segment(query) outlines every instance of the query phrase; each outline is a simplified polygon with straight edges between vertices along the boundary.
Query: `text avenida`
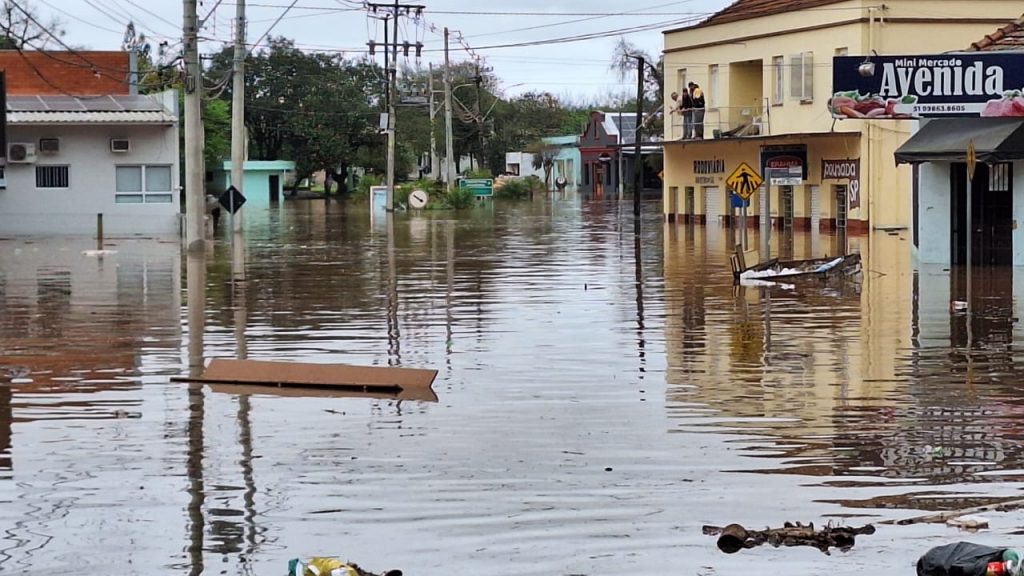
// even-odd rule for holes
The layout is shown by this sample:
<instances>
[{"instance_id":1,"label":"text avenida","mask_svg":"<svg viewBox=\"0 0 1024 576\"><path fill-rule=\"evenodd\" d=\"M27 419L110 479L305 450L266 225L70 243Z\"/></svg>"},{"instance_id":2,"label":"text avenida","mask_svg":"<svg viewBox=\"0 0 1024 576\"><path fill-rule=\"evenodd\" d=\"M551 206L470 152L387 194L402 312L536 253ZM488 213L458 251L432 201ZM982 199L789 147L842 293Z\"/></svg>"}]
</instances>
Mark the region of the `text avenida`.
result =
<instances>
[{"instance_id":1,"label":"text avenida","mask_svg":"<svg viewBox=\"0 0 1024 576\"><path fill-rule=\"evenodd\" d=\"M977 61L965 66L963 60L958 58L899 58L892 62L885 62L882 67L882 79L880 95L884 97L896 97L913 94L924 96L999 95L1003 93L1004 72L1001 66L985 66L982 62Z\"/></svg>"}]
</instances>

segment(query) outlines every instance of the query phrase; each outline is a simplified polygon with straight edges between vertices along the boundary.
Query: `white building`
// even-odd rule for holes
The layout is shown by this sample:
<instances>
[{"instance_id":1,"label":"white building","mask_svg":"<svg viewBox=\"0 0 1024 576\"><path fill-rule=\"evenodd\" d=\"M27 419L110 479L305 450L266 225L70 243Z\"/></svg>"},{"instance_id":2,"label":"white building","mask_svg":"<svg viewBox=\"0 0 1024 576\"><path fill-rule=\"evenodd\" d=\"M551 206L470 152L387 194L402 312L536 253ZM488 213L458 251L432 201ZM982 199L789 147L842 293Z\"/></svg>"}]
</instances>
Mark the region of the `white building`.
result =
<instances>
[{"instance_id":1,"label":"white building","mask_svg":"<svg viewBox=\"0 0 1024 576\"><path fill-rule=\"evenodd\" d=\"M7 162L0 179L0 234L92 234L96 233L97 215L102 213L105 234L116 236L134 235L155 236L177 235L180 227L179 150L176 93L169 91L156 96L114 95L91 97L52 96L9 96L7 100Z\"/></svg>"}]
</instances>

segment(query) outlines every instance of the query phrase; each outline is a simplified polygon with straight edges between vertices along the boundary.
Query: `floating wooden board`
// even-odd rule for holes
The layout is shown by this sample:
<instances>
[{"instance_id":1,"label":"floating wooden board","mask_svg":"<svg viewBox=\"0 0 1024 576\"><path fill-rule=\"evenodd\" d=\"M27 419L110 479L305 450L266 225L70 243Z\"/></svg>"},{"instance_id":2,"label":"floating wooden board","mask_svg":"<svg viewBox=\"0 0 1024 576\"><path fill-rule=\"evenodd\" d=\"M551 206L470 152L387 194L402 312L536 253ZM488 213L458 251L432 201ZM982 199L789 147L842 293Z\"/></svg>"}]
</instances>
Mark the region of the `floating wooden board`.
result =
<instances>
[{"instance_id":1,"label":"floating wooden board","mask_svg":"<svg viewBox=\"0 0 1024 576\"><path fill-rule=\"evenodd\" d=\"M437 370L386 367L373 367L338 364L324 364L224 359L213 359L200 377L176 377L171 380L234 385L325 390L373 393L379 397L394 397L405 396L437 400L431 388L437 374Z\"/></svg>"},{"instance_id":2,"label":"floating wooden board","mask_svg":"<svg viewBox=\"0 0 1024 576\"><path fill-rule=\"evenodd\" d=\"M430 402L438 402L438 395L430 388L411 388L393 391L389 390L384 390L329 387L280 386L240 384L223 384L210 382L209 387L212 392L220 394L262 396L273 396L287 398L361 398L391 400L400 400Z\"/></svg>"}]
</instances>

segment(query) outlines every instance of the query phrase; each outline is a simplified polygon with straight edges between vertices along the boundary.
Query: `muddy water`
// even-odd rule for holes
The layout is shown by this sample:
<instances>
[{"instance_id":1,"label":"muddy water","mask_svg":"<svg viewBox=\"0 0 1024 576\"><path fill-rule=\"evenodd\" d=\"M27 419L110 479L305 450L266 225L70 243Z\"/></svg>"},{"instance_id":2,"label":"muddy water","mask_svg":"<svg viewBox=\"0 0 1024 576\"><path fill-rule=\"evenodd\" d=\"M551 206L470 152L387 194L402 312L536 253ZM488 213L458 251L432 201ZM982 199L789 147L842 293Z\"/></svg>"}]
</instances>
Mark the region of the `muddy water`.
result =
<instances>
[{"instance_id":1,"label":"muddy water","mask_svg":"<svg viewBox=\"0 0 1024 576\"><path fill-rule=\"evenodd\" d=\"M10 366L0 373L0 572L281 574L289 557L336 553L376 570L399 566L411 574L596 574L907 573L923 549L965 536L942 525L884 528L846 553L764 548L724 557L700 530L703 524L777 525L786 520L861 523L1020 497L1024 482L1017 318L1024 280L1005 270L980 273L971 284L974 319L950 311L950 300L966 300L966 282L954 272L912 264L907 233L853 238L804 234L772 240L773 251L801 256L861 250L867 271L861 286L734 287L727 266L728 231L661 224L656 206L648 206L638 256L630 214L614 205L562 199L459 215L400 216L391 239L360 210L298 202L272 213L252 211L245 243L235 245L246 266L231 267L232 246L223 240L203 259L185 259L173 242L117 240L105 259L81 255L89 240L0 240L0 365ZM437 402L252 395L169 382L211 357L239 357L437 368ZM1024 513L990 514L993 530L968 536L979 542L1013 542Z\"/></svg>"}]
</instances>

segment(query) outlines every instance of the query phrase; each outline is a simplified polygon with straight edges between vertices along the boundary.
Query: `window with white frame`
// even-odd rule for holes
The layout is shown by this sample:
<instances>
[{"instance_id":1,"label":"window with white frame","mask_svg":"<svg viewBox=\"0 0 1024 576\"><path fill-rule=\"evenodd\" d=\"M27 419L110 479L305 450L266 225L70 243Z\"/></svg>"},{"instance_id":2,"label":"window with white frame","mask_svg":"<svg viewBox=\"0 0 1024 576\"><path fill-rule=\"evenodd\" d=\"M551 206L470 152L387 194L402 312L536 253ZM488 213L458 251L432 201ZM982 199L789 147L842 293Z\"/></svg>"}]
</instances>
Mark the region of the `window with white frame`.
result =
<instances>
[{"instance_id":1,"label":"window with white frame","mask_svg":"<svg viewBox=\"0 0 1024 576\"><path fill-rule=\"evenodd\" d=\"M709 68L709 74L708 91L705 95L707 108L714 108L718 106L720 102L718 95L719 93L719 65L711 65Z\"/></svg>"},{"instance_id":2,"label":"window with white frame","mask_svg":"<svg viewBox=\"0 0 1024 576\"><path fill-rule=\"evenodd\" d=\"M171 167L164 165L124 165L115 167L116 192L115 203L171 203L173 199L171 184Z\"/></svg>"},{"instance_id":3,"label":"window with white frame","mask_svg":"<svg viewBox=\"0 0 1024 576\"><path fill-rule=\"evenodd\" d=\"M784 90L785 68L783 56L774 56L772 60L772 70L773 74L772 87L772 104L781 105L784 100Z\"/></svg>"},{"instance_id":4,"label":"window with white frame","mask_svg":"<svg viewBox=\"0 0 1024 576\"><path fill-rule=\"evenodd\" d=\"M791 76L790 80L791 88L791 97L803 101L809 101L813 100L813 52L806 52L805 53L793 55L790 59L790 66Z\"/></svg>"},{"instance_id":5,"label":"window with white frame","mask_svg":"<svg viewBox=\"0 0 1024 576\"><path fill-rule=\"evenodd\" d=\"M835 56L847 56L849 53L849 49L846 47L840 47L835 50Z\"/></svg>"},{"instance_id":6,"label":"window with white frame","mask_svg":"<svg viewBox=\"0 0 1024 576\"><path fill-rule=\"evenodd\" d=\"M35 170L36 189L65 189L69 188L69 166L63 165L36 165Z\"/></svg>"}]
</instances>

